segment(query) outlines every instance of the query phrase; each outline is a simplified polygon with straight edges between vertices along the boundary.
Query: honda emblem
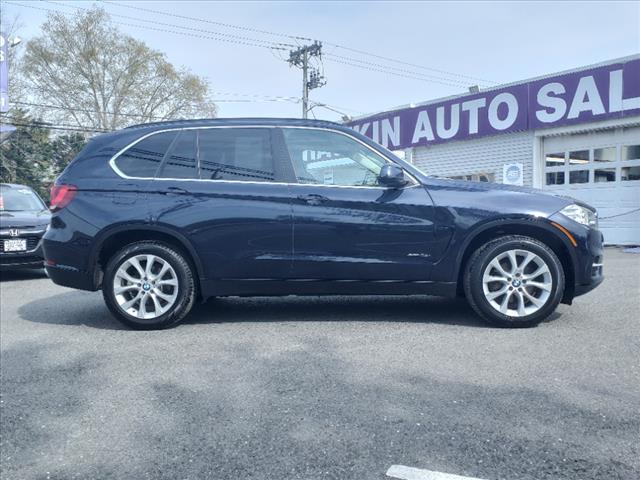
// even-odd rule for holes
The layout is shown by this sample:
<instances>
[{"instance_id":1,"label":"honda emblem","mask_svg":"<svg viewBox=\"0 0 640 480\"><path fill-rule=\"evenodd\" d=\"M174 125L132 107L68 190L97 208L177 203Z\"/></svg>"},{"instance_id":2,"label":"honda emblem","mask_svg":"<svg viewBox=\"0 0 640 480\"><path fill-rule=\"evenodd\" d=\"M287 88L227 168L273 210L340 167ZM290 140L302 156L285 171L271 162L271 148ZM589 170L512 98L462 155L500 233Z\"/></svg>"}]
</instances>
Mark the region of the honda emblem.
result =
<instances>
[{"instance_id":1,"label":"honda emblem","mask_svg":"<svg viewBox=\"0 0 640 480\"><path fill-rule=\"evenodd\" d=\"M15 237L19 236L20 232L18 229L9 229L9 236L14 237Z\"/></svg>"}]
</instances>

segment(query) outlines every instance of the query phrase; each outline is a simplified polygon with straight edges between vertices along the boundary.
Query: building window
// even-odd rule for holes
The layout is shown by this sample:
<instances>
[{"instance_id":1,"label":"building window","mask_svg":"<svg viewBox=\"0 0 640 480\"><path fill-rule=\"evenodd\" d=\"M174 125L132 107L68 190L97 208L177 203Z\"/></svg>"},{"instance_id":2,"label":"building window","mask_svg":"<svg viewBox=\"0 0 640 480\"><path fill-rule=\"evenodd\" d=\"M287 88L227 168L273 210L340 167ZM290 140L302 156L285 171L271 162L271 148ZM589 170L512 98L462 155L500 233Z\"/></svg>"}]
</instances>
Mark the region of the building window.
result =
<instances>
[{"instance_id":1,"label":"building window","mask_svg":"<svg viewBox=\"0 0 640 480\"><path fill-rule=\"evenodd\" d=\"M563 185L565 181L565 173L562 171L558 172L550 172L546 173L546 185Z\"/></svg>"},{"instance_id":2,"label":"building window","mask_svg":"<svg viewBox=\"0 0 640 480\"><path fill-rule=\"evenodd\" d=\"M589 162L589 150L581 150L575 151L570 152L568 157L569 161L569 165L576 165L585 164Z\"/></svg>"},{"instance_id":3,"label":"building window","mask_svg":"<svg viewBox=\"0 0 640 480\"><path fill-rule=\"evenodd\" d=\"M623 167L621 170L621 180L626 181L635 181L640 180L640 166L634 166L630 167Z\"/></svg>"},{"instance_id":4,"label":"building window","mask_svg":"<svg viewBox=\"0 0 640 480\"><path fill-rule=\"evenodd\" d=\"M588 183L589 179L589 170L579 170L575 171L569 171L569 183L571 184Z\"/></svg>"},{"instance_id":5,"label":"building window","mask_svg":"<svg viewBox=\"0 0 640 480\"><path fill-rule=\"evenodd\" d=\"M600 148L594 149L594 162L612 162L616 160L616 147L607 147L605 148Z\"/></svg>"},{"instance_id":6,"label":"building window","mask_svg":"<svg viewBox=\"0 0 640 480\"><path fill-rule=\"evenodd\" d=\"M622 147L622 160L627 161L632 160L636 160L640 159L640 145L629 145Z\"/></svg>"},{"instance_id":7,"label":"building window","mask_svg":"<svg viewBox=\"0 0 640 480\"><path fill-rule=\"evenodd\" d=\"M563 152L561 153L554 153L546 154L546 167L559 167L564 165L565 163L565 153Z\"/></svg>"},{"instance_id":8,"label":"building window","mask_svg":"<svg viewBox=\"0 0 640 480\"><path fill-rule=\"evenodd\" d=\"M594 183L610 182L614 182L616 177L615 172L616 168L609 168L605 169L598 169L594 170Z\"/></svg>"}]
</instances>

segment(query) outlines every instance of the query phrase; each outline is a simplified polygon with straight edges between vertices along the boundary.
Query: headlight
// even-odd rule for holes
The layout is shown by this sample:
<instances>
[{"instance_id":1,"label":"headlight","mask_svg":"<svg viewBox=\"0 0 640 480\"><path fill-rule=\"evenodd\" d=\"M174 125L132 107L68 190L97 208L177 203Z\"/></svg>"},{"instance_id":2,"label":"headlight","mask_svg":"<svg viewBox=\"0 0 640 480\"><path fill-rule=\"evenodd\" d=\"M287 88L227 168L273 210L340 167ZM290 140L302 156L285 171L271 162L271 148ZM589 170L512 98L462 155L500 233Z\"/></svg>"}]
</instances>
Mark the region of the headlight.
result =
<instances>
[{"instance_id":1,"label":"headlight","mask_svg":"<svg viewBox=\"0 0 640 480\"><path fill-rule=\"evenodd\" d=\"M589 227L598 228L598 222L597 213L589 209L576 204L572 204L560 210L560 213L574 221L583 225Z\"/></svg>"}]
</instances>

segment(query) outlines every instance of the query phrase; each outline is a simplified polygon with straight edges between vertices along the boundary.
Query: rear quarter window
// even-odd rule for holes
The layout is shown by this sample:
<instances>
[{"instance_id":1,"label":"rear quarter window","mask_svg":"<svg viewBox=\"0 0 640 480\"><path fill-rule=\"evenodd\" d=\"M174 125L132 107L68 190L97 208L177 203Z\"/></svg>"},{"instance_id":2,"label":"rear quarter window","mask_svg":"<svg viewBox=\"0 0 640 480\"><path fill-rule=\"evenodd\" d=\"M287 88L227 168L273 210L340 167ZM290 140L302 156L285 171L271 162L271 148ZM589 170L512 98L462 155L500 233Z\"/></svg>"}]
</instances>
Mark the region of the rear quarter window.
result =
<instances>
[{"instance_id":1,"label":"rear quarter window","mask_svg":"<svg viewBox=\"0 0 640 480\"><path fill-rule=\"evenodd\" d=\"M124 174L131 177L138 177L153 178L161 164L166 153L176 136L178 132L165 132L154 134L139 141L118 156L115 160L116 167Z\"/></svg>"}]
</instances>

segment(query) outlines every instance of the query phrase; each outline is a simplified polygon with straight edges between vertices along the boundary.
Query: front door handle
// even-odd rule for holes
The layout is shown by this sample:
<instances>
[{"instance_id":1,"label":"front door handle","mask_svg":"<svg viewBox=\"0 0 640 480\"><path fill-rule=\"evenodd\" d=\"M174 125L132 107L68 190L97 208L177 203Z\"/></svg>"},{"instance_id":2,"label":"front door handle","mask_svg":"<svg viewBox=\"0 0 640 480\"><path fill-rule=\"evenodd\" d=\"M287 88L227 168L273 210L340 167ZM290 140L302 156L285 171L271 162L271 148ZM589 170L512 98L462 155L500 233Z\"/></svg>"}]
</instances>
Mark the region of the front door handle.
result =
<instances>
[{"instance_id":1,"label":"front door handle","mask_svg":"<svg viewBox=\"0 0 640 480\"><path fill-rule=\"evenodd\" d=\"M189 193L188 191L184 189L179 187L171 186L172 187L167 187L167 191L165 193L168 195L184 195Z\"/></svg>"},{"instance_id":2,"label":"front door handle","mask_svg":"<svg viewBox=\"0 0 640 480\"><path fill-rule=\"evenodd\" d=\"M317 194L304 194L302 195L298 195L298 199L303 201L309 205L319 205L323 203L328 200L328 198L324 196Z\"/></svg>"}]
</instances>

